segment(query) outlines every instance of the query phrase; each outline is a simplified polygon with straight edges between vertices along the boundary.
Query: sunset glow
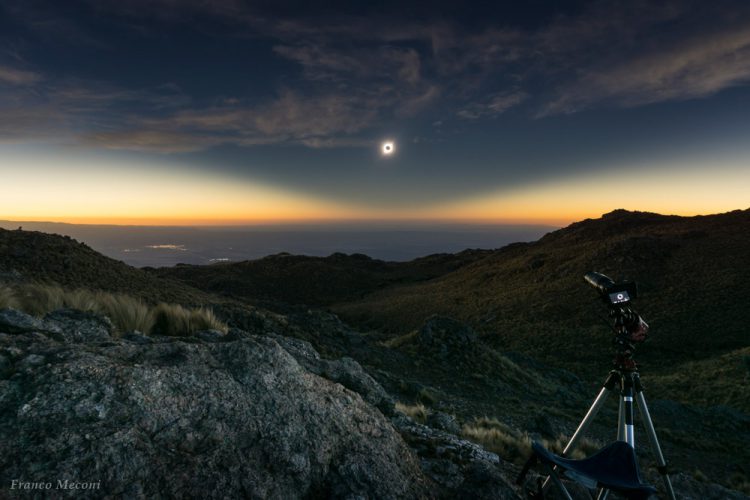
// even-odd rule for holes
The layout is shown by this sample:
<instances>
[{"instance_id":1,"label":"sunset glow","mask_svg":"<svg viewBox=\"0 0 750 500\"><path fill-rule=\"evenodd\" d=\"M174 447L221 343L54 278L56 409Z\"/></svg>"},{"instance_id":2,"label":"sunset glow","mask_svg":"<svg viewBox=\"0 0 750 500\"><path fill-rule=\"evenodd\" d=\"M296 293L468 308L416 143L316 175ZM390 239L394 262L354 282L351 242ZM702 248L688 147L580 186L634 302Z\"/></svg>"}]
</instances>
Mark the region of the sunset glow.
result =
<instances>
[{"instance_id":1,"label":"sunset glow","mask_svg":"<svg viewBox=\"0 0 750 500\"><path fill-rule=\"evenodd\" d=\"M76 3L71 9L43 0L50 23L32 23L37 10L20 4L8 11L0 43L0 219L155 225L259 224L284 222L404 220L564 224L620 208L689 215L719 212L750 207L750 151L748 115L750 31L737 14L694 18L691 9L669 9L644 17L623 4L604 15L594 7L549 6L532 15L522 7L485 6L486 12L443 16L438 11L377 22L381 13L365 9L347 18L332 16L324 27L317 22L325 12L301 10L289 18L242 7L225 10L191 1L178 16L163 1L142 10ZM153 45L155 34L171 43ZM67 25L68 34L46 27ZM668 38L659 26L670 25ZM628 25L626 32L610 29Z\"/></svg>"}]
</instances>

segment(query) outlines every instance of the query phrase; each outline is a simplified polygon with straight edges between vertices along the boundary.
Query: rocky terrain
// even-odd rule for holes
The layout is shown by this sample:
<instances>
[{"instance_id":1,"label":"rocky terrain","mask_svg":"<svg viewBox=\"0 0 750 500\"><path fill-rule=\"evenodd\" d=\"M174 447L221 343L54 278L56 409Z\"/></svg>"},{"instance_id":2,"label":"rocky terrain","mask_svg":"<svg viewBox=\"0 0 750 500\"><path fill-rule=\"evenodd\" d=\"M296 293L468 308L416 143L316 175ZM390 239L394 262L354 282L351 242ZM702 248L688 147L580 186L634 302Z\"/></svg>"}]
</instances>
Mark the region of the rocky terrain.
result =
<instances>
[{"instance_id":1,"label":"rocky terrain","mask_svg":"<svg viewBox=\"0 0 750 500\"><path fill-rule=\"evenodd\" d=\"M234 329L227 334L209 330L188 338L146 337L135 331L116 339L107 318L72 310L58 310L39 320L14 310L0 310L0 484L13 485L11 497L148 498L522 498L512 481L519 468L459 436L460 428L448 414L436 414L426 426L396 412L389 394L352 359L323 360L308 342L271 333L261 336ZM729 490L678 476L676 483L699 498L743 498Z\"/></svg>"},{"instance_id":2,"label":"rocky terrain","mask_svg":"<svg viewBox=\"0 0 750 500\"><path fill-rule=\"evenodd\" d=\"M736 230L748 222L748 212L690 219L618 212L573 225L532 244L512 245L499 250L435 256L410 263L383 263L361 256L336 255L323 259L272 256L266 263L148 270L134 269L100 255L72 239L24 231L0 231L0 472L3 496L49 498L49 493L10 491L13 481L99 482L98 489L56 490L52 496L102 497L405 498L522 498L513 482L533 438L558 447L577 425L608 369L607 333L594 323L601 307L578 275L593 268L616 275L615 268L644 282L639 307L652 324L653 339L642 347L648 401L681 498L747 498L750 430L746 384L750 376L750 352L744 327L750 318L736 295L750 271L741 257L749 234ZM164 301L209 307L230 326L228 333L206 330L174 337L119 330L102 314L65 309L34 317L3 304L3 288L30 282L55 282L66 287L125 293L152 303ZM591 450L613 438L616 406L606 406L591 431ZM637 449L645 477L660 487L649 449ZM722 303L721 329L702 336L703 321L717 321L717 304ZM682 338L666 322L685 317ZM362 290L347 277L361 264ZM682 300L685 289L701 292L690 300ZM229 276L233 279L224 291L220 282ZM644 436L637 420L636 435Z\"/></svg>"}]
</instances>

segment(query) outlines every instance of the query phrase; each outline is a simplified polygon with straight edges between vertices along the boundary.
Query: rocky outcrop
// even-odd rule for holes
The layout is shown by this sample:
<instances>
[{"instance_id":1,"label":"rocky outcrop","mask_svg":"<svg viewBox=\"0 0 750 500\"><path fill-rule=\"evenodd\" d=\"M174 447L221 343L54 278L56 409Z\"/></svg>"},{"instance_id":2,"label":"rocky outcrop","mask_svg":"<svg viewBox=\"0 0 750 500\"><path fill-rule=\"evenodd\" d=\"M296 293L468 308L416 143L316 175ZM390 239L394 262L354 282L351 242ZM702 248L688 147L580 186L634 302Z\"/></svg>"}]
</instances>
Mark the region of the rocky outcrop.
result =
<instances>
[{"instance_id":1,"label":"rocky outcrop","mask_svg":"<svg viewBox=\"0 0 750 500\"><path fill-rule=\"evenodd\" d=\"M317 497L362 498L423 498L433 496L433 486L420 469L418 460L385 416L348 388L312 373L274 339L250 334L178 339L131 334L121 339L110 338L104 321L64 312L50 316L39 325L43 334L24 327L20 333L7 323L22 324L22 315L0 325L0 482L9 487L14 480L30 483L68 481L67 485L90 485L88 490L55 490L61 496L117 497L284 498ZM321 365L330 377L354 384L364 381L352 363L345 361L336 366Z\"/></svg>"},{"instance_id":2,"label":"rocky outcrop","mask_svg":"<svg viewBox=\"0 0 750 500\"><path fill-rule=\"evenodd\" d=\"M321 358L310 343L302 340L278 335L271 336L278 342L303 366L311 372L338 383L359 394L369 403L381 410L385 415L392 415L395 402L379 384L352 358L344 357L337 360L327 360Z\"/></svg>"},{"instance_id":3,"label":"rocky outcrop","mask_svg":"<svg viewBox=\"0 0 750 500\"><path fill-rule=\"evenodd\" d=\"M495 499L519 499L518 491L500 470L501 459L495 454L484 450L481 446L461 439L450 433L419 424L404 416L397 416L392 419L406 441L417 453L422 463L423 470L436 484L443 496L450 498Z\"/></svg>"},{"instance_id":4,"label":"rocky outcrop","mask_svg":"<svg viewBox=\"0 0 750 500\"><path fill-rule=\"evenodd\" d=\"M427 319L418 332L417 339L419 346L428 351L434 353L439 357L444 358L459 355L465 355L474 351L477 343L477 336L474 330L467 325L452 318L438 315L433 315Z\"/></svg>"}]
</instances>

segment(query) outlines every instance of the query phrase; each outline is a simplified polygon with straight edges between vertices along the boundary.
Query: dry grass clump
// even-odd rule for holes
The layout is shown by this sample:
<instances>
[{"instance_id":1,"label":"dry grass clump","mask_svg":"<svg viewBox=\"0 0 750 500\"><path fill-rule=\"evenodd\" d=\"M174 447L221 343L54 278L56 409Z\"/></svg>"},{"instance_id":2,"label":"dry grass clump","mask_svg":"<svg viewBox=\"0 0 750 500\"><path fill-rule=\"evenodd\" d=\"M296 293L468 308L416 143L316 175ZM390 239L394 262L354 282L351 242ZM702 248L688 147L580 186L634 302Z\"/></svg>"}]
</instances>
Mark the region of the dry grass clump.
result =
<instances>
[{"instance_id":1,"label":"dry grass clump","mask_svg":"<svg viewBox=\"0 0 750 500\"><path fill-rule=\"evenodd\" d=\"M18 303L18 308L28 314L36 316L41 316L53 310L64 308L64 297L65 293L63 289L57 285L41 284L32 283L19 285L14 288L15 296Z\"/></svg>"},{"instance_id":2,"label":"dry grass clump","mask_svg":"<svg viewBox=\"0 0 750 500\"><path fill-rule=\"evenodd\" d=\"M600 449L603 445L597 441L583 436L578 442L576 448L568 454L568 458L577 459L581 459L591 455ZM553 452L560 455L569 441L570 437L560 434L554 441L544 440L543 441L544 446Z\"/></svg>"},{"instance_id":3,"label":"dry grass clump","mask_svg":"<svg viewBox=\"0 0 750 500\"><path fill-rule=\"evenodd\" d=\"M206 308L189 309L177 304L169 304L161 303L152 310L153 326L151 331L155 334L175 336L186 336L202 330L218 330L226 333L228 327L217 318L211 310Z\"/></svg>"},{"instance_id":4,"label":"dry grass clump","mask_svg":"<svg viewBox=\"0 0 750 500\"><path fill-rule=\"evenodd\" d=\"M211 310L206 308L189 309L179 305L162 303L152 308L141 300L132 296L84 289L66 290L54 284L31 283L12 286L0 284L0 308L14 308L39 317L58 309L67 308L100 314L108 317L119 333L135 331L145 333L182 336L190 335L202 330L214 329L226 333L228 327L217 318Z\"/></svg>"},{"instance_id":5,"label":"dry grass clump","mask_svg":"<svg viewBox=\"0 0 750 500\"><path fill-rule=\"evenodd\" d=\"M521 464L527 460L531 453L531 439L528 434L512 428L494 418L482 417L464 425L461 433L463 437L481 445L486 449L497 454L506 460Z\"/></svg>"},{"instance_id":6,"label":"dry grass clump","mask_svg":"<svg viewBox=\"0 0 750 500\"><path fill-rule=\"evenodd\" d=\"M397 348L412 342L417 338L418 334L418 330L414 330L406 334L399 336L386 340L380 343L385 347L392 348Z\"/></svg>"},{"instance_id":7,"label":"dry grass clump","mask_svg":"<svg viewBox=\"0 0 750 500\"><path fill-rule=\"evenodd\" d=\"M113 324L117 326L118 330L126 332L137 330L143 333L150 333L154 325L154 316L149 306L139 299L130 296L119 294L115 295L99 292L98 301L101 313L109 317Z\"/></svg>"},{"instance_id":8,"label":"dry grass clump","mask_svg":"<svg viewBox=\"0 0 750 500\"><path fill-rule=\"evenodd\" d=\"M486 449L495 453L504 459L520 465L526 461L531 453L531 445L532 441L528 433L513 428L494 418L481 417L471 423L463 425L462 436L481 445ZM569 458L580 459L586 457L601 448L600 443L584 437L579 442L575 450L568 454ZM561 434L555 441L545 440L541 441L544 446L554 453L561 454L569 439Z\"/></svg>"},{"instance_id":9,"label":"dry grass clump","mask_svg":"<svg viewBox=\"0 0 750 500\"><path fill-rule=\"evenodd\" d=\"M12 308L16 309L20 308L17 300L13 289L5 285L0 284L0 309Z\"/></svg>"},{"instance_id":10,"label":"dry grass clump","mask_svg":"<svg viewBox=\"0 0 750 500\"><path fill-rule=\"evenodd\" d=\"M429 410L422 404L418 403L414 405L408 405L403 403L397 402L395 406L395 410L411 418L415 421L424 424L426 421L429 414Z\"/></svg>"}]
</instances>

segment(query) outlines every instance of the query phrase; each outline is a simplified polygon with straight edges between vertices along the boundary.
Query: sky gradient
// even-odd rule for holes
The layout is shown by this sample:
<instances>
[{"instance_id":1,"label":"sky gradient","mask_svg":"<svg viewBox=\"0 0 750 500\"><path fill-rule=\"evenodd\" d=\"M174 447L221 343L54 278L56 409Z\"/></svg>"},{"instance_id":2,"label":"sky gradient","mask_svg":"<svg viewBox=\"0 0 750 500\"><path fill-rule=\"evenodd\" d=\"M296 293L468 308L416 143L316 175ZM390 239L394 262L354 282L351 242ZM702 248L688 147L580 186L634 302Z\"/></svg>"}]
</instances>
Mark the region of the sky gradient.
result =
<instances>
[{"instance_id":1,"label":"sky gradient","mask_svg":"<svg viewBox=\"0 0 750 500\"><path fill-rule=\"evenodd\" d=\"M137 224L234 224L287 221L420 220L563 224L620 208L678 214L706 214L750 207L750 48L750 3L742 1L680 2L516 2L497 3L383 2L368 8L357 2L332 2L322 9L309 3L173 0L68 1L0 1L0 219ZM384 158L380 145L393 140L396 152Z\"/></svg>"}]
</instances>

